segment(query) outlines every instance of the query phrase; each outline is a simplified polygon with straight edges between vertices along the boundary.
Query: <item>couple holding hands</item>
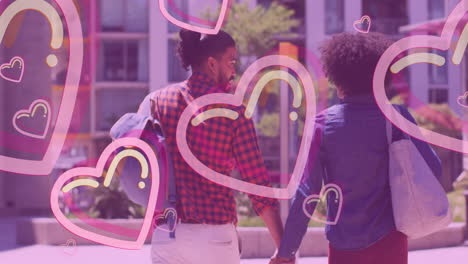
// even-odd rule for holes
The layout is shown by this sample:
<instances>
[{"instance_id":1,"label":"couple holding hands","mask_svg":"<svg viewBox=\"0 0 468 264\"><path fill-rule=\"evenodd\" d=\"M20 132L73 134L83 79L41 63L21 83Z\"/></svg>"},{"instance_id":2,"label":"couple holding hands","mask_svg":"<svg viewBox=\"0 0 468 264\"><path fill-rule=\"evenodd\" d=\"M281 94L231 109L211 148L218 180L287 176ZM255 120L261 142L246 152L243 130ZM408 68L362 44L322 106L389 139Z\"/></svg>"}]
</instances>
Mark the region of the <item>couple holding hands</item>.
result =
<instances>
[{"instance_id":1,"label":"couple holding hands","mask_svg":"<svg viewBox=\"0 0 468 264\"><path fill-rule=\"evenodd\" d=\"M340 103L318 114L314 131L313 139L302 181L292 202L289 215L284 226L280 218L277 200L253 195L249 195L256 212L265 223L278 250L270 261L271 264L296 263L295 256L307 230L310 219L303 210L304 200L312 194L319 194L323 184L336 184L342 189L344 201L339 220L336 224L326 226L326 235L329 242L329 264L408 264L408 238L396 229L393 215L391 194L389 182L389 151L386 133L386 119L377 105L373 96L372 82L374 70L380 57L392 43L381 34L342 33L334 36L321 46L321 60L328 80L336 86ZM233 264L240 263L240 246L236 230L237 218L234 194L231 189L211 182L195 172L183 159L176 145L177 123L183 111L192 100L207 94L229 92L231 82L236 75L236 43L230 35L222 31L215 35L202 36L198 33L182 30L178 53L184 67L193 73L187 81L156 91L152 97L158 119L165 130L168 149L173 161L177 200L178 221L175 239L157 228L153 234L151 255L152 263L179 264ZM216 118L207 120L200 126L188 126L187 141L193 153L208 167L228 176L234 168L238 169L242 180L259 185L270 186L270 181L259 148L253 121L244 116L245 107L232 107L239 115L238 119ZM441 176L441 163L435 153L426 142L410 138L436 176ZM337 203L328 202L328 212L334 214L339 209ZM416 122L404 107L398 106L402 115L411 121ZM393 128L394 139L406 136L399 129Z\"/></svg>"}]
</instances>

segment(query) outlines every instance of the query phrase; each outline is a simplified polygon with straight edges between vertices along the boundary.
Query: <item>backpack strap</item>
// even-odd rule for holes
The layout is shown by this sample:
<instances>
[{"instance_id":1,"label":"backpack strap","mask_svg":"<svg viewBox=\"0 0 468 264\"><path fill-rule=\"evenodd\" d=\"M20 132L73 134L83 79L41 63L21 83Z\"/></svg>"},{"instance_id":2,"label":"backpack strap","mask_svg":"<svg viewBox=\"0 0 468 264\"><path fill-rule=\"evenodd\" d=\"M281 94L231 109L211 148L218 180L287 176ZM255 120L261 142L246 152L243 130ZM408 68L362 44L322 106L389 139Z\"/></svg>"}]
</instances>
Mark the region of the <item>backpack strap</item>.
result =
<instances>
[{"instance_id":1,"label":"backpack strap","mask_svg":"<svg viewBox=\"0 0 468 264\"><path fill-rule=\"evenodd\" d=\"M163 127L161 123L160 115L158 106L156 103L154 96L150 96L150 108L154 110L154 112L151 111L151 116L154 121L158 121L161 132L164 138L163 145L166 152L166 163L168 182L168 189L166 195L167 207L176 210L177 198L175 178L174 171L174 165L172 159L171 154L168 147L166 143L167 139L166 134ZM175 227L177 221L177 217L175 218L169 218L167 223L169 227L169 230L174 230L174 231L170 232L170 238L175 238ZM156 117L152 115L155 113Z\"/></svg>"}]
</instances>

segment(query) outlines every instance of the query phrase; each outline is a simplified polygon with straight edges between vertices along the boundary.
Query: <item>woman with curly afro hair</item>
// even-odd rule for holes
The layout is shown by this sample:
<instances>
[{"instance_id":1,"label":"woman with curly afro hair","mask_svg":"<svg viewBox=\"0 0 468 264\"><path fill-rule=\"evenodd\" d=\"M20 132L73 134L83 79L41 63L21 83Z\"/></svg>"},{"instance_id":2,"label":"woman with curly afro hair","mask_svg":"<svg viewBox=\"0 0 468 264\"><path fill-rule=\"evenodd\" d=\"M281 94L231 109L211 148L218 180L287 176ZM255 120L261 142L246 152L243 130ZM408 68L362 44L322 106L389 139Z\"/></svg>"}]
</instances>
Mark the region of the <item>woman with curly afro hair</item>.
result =
<instances>
[{"instance_id":1,"label":"woman with curly afro hair","mask_svg":"<svg viewBox=\"0 0 468 264\"><path fill-rule=\"evenodd\" d=\"M329 81L337 87L340 103L322 112L317 116L314 130L312 146L310 150L303 180L294 198L286 224L285 231L278 254L270 263L294 263L296 253L306 232L310 216L314 211L318 201L307 202L311 194L319 194L323 184L341 190L342 196L338 192L330 192L327 196L327 217L326 236L329 242L329 264L408 264L408 244L407 237L396 229L394 220L389 178L389 165L388 144L386 134L386 119L375 102L373 94L373 74L379 59L391 43L384 35L375 33L364 34L360 33L343 33L334 36L323 44L321 50L323 67ZM427 143L412 138L414 143L436 175L441 176L441 162ZM415 123L407 109L401 106L396 106L407 119ZM393 128L393 140L398 140L405 136L399 129Z\"/></svg>"}]
</instances>

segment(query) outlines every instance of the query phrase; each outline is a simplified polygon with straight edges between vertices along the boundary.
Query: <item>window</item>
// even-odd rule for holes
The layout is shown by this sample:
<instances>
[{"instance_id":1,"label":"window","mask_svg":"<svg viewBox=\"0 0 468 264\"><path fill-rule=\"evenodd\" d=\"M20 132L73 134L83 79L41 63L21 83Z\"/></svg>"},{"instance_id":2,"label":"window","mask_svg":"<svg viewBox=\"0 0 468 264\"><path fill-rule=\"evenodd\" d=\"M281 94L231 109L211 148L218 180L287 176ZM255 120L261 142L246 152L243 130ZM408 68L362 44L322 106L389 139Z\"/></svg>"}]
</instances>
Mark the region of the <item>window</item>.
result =
<instances>
[{"instance_id":1,"label":"window","mask_svg":"<svg viewBox=\"0 0 468 264\"><path fill-rule=\"evenodd\" d=\"M433 64L429 64L429 80L430 84L438 84L436 85L444 84L448 84L448 67L446 63L442 66L438 66ZM434 50L429 51L436 54L437 54L447 59L447 53L446 51Z\"/></svg>"},{"instance_id":2,"label":"window","mask_svg":"<svg viewBox=\"0 0 468 264\"><path fill-rule=\"evenodd\" d=\"M445 17L445 0L428 0L428 9L429 19L431 20Z\"/></svg>"},{"instance_id":3,"label":"window","mask_svg":"<svg viewBox=\"0 0 468 264\"><path fill-rule=\"evenodd\" d=\"M148 93L148 89L135 88L121 89L123 88L113 89L108 88L106 89L101 89L96 92L96 131L109 131L118 119L126 113L137 111L140 104Z\"/></svg>"},{"instance_id":4,"label":"window","mask_svg":"<svg viewBox=\"0 0 468 264\"><path fill-rule=\"evenodd\" d=\"M327 34L331 34L340 33L344 31L344 0L328 0L326 1L325 2L325 14L326 18L325 25L325 33Z\"/></svg>"},{"instance_id":5,"label":"window","mask_svg":"<svg viewBox=\"0 0 468 264\"><path fill-rule=\"evenodd\" d=\"M100 9L101 31L106 32L148 32L148 26L149 22L148 17L148 0L100 0Z\"/></svg>"},{"instance_id":6,"label":"window","mask_svg":"<svg viewBox=\"0 0 468 264\"><path fill-rule=\"evenodd\" d=\"M148 81L149 69L149 61L148 41L145 39L141 40L103 40L101 43L99 66L97 80L100 81L137 81L141 82Z\"/></svg>"},{"instance_id":7,"label":"window","mask_svg":"<svg viewBox=\"0 0 468 264\"><path fill-rule=\"evenodd\" d=\"M437 104L441 104L449 102L448 101L448 89L442 88L430 88L429 91L429 103Z\"/></svg>"},{"instance_id":8,"label":"window","mask_svg":"<svg viewBox=\"0 0 468 264\"><path fill-rule=\"evenodd\" d=\"M177 54L177 41L169 38L168 43L168 81L171 82L180 82L184 81L187 77L187 72L183 67L181 62Z\"/></svg>"}]
</instances>

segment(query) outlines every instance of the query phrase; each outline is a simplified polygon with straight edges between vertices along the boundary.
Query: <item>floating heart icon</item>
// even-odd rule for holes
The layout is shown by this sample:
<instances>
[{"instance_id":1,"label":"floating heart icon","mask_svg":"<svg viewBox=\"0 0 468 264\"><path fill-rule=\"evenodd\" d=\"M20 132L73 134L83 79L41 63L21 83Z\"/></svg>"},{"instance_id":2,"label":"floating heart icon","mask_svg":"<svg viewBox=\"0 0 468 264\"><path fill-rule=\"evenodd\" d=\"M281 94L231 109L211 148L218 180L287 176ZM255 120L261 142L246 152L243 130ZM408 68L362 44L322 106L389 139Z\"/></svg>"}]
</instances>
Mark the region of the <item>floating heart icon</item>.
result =
<instances>
[{"instance_id":1,"label":"floating heart icon","mask_svg":"<svg viewBox=\"0 0 468 264\"><path fill-rule=\"evenodd\" d=\"M358 32L363 33L369 33L371 28L372 21L370 17L371 16L364 15L360 20L356 20L353 24L354 29Z\"/></svg>"},{"instance_id":2,"label":"floating heart icon","mask_svg":"<svg viewBox=\"0 0 468 264\"><path fill-rule=\"evenodd\" d=\"M192 31L198 32L202 34L206 34L217 35L220 30L227 16L229 10L231 6L231 0L223 0L222 3L220 13L218 19L214 28L206 28L192 25L188 23L183 22L177 19L170 14L168 10L165 1L167 0L159 0L159 7L161 12L166 19L172 23L182 28ZM187 14L182 16L187 17Z\"/></svg>"},{"instance_id":3,"label":"floating heart icon","mask_svg":"<svg viewBox=\"0 0 468 264\"><path fill-rule=\"evenodd\" d=\"M33 0L29 1L19 0L17 1L12 1L4 10L0 16L0 41L4 38L6 29L14 17L19 13L28 10L36 11L44 16L50 24L52 33L51 42L52 49L58 49L62 46L64 38L64 28L68 29L69 51L68 71L66 75L64 88L58 113L50 139L49 144L41 160L29 160L0 155L0 170L21 174L36 175L48 175L52 170L61 152L68 130L75 105L83 61L83 40L81 23L79 19L71 19L79 16L73 0L54 0L56 5L62 13L60 14L49 2L42 0ZM65 21L66 27L62 23L61 14Z\"/></svg>"},{"instance_id":4,"label":"floating heart icon","mask_svg":"<svg viewBox=\"0 0 468 264\"><path fill-rule=\"evenodd\" d=\"M299 185L308 158L308 154L311 144L313 131L315 122L316 104L315 87L309 72L301 63L286 56L273 55L262 58L253 63L244 73L240 80L235 94L216 93L203 96L198 98L188 105L180 117L177 129L177 135L176 139L178 148L185 161L200 175L213 182L241 192L272 198L289 199L294 195ZM305 88L306 114L303 136L295 166L289 184L284 188L274 188L255 184L243 181L217 172L208 167L197 158L190 149L187 142L187 130L191 120L193 126L209 118L223 116L232 119L236 119L238 114L232 110L221 108L212 109L196 117L192 120L193 116L201 109L209 105L225 105L238 106L242 105L249 84L260 71L273 66L281 66L290 69L295 72ZM290 78L291 75L284 71L275 71L272 73L267 73L267 78L261 78L254 91L245 113L247 117L252 114L257 102L259 93L265 84L272 80L277 79L287 81L293 88L294 94L301 93L300 89L295 89L297 81L294 82L295 78ZM300 96L296 96L294 106L297 107L301 104Z\"/></svg>"},{"instance_id":5,"label":"floating heart icon","mask_svg":"<svg viewBox=\"0 0 468 264\"><path fill-rule=\"evenodd\" d=\"M303 203L303 210L306 215L313 220L317 222L329 225L336 225L340 218L342 209L343 201L343 196L341 188L335 184L327 184L321 190L320 194L314 194L307 197L306 198ZM309 212L308 207L310 204L317 203L317 206L321 205L325 208L328 208L322 205L331 197L328 195L335 194L334 199L329 199L337 204L337 212L335 217L328 215L328 214L321 217L326 217L333 220L322 219L317 217Z\"/></svg>"},{"instance_id":6,"label":"floating heart icon","mask_svg":"<svg viewBox=\"0 0 468 264\"><path fill-rule=\"evenodd\" d=\"M63 252L67 255L72 256L76 254L77 251L76 242L74 239L68 239L66 243L59 246L61 246L63 250Z\"/></svg>"},{"instance_id":7,"label":"floating heart icon","mask_svg":"<svg viewBox=\"0 0 468 264\"><path fill-rule=\"evenodd\" d=\"M166 208L163 213L155 218L155 228L169 233L174 231L176 229L178 217L177 216L177 212L175 209L171 208ZM172 222L175 224L169 229L170 228L165 228L166 225L158 225L157 222L158 222L161 221L164 223Z\"/></svg>"},{"instance_id":8,"label":"floating heart icon","mask_svg":"<svg viewBox=\"0 0 468 264\"><path fill-rule=\"evenodd\" d=\"M25 67L24 66L24 60L20 57L13 57L10 61L9 63L2 64L0 67L0 77L1 77L6 80L17 83L21 82L21 81L23 77Z\"/></svg>"},{"instance_id":9,"label":"floating heart icon","mask_svg":"<svg viewBox=\"0 0 468 264\"><path fill-rule=\"evenodd\" d=\"M457 103L461 106L465 108L468 108L468 104L467 100L468 96L468 92L467 91L464 95L457 98Z\"/></svg>"},{"instance_id":10,"label":"floating heart icon","mask_svg":"<svg viewBox=\"0 0 468 264\"><path fill-rule=\"evenodd\" d=\"M35 101L30 105L29 110L21 110L17 112L14 116L12 121L15 128L18 132L26 136L35 138L44 139L48 132L50 124L51 116L51 109L49 103L44 100L40 99ZM37 131L32 132L28 132L31 128L28 129L22 128L18 124L21 120L37 118L38 109L42 109L42 114L43 112L41 123L45 123L43 129L36 132Z\"/></svg>"},{"instance_id":11,"label":"floating heart icon","mask_svg":"<svg viewBox=\"0 0 468 264\"><path fill-rule=\"evenodd\" d=\"M124 249L141 249L150 230L158 194L159 186L159 168L158 161L151 147L145 142L135 138L123 138L113 142L104 150L97 163L96 168L77 168L67 171L59 177L52 188L50 201L52 210L57 220L61 224L68 230L76 235L101 244ZM137 239L133 241L118 239L86 230L74 224L64 215L59 206L59 196L60 192L67 192L76 187L81 186L88 186L96 188L100 185L96 180L86 179L77 179L65 185L70 180L75 177L82 176L88 176L96 178L101 178L107 161L113 154L117 150L123 147L133 147L122 152L128 151L122 155L120 151L113 159L105 177L103 185L107 187L111 182L120 160L126 157L132 157L141 160L142 154L133 154L140 151L145 154L148 163L142 162L142 170L151 173L152 180L150 188L151 188L148 204L142 226ZM137 148L139 151L133 150Z\"/></svg>"},{"instance_id":12,"label":"floating heart icon","mask_svg":"<svg viewBox=\"0 0 468 264\"><path fill-rule=\"evenodd\" d=\"M399 113L392 105L389 101L385 91L385 78L389 68L394 74L411 65L418 63L431 63L437 65L442 65L446 62L444 58L436 54L425 53L417 52L422 48L438 49L444 51L449 50L457 26L468 10L468 1L465 0L460 2L446 20L441 36L420 35L412 36L399 40L389 47L381 57L376 67L373 83L374 96L379 107L389 121L409 135L437 146L463 153L468 153L468 142L460 139L454 138L440 134L414 124ZM459 64L466 48L468 33L466 26L464 32L460 38L454 53L453 60L454 64ZM414 49L413 53L398 61L393 64L393 62L399 55L411 50Z\"/></svg>"}]
</instances>

